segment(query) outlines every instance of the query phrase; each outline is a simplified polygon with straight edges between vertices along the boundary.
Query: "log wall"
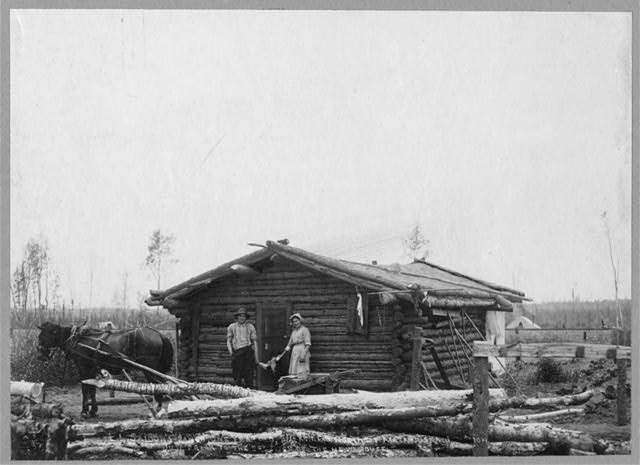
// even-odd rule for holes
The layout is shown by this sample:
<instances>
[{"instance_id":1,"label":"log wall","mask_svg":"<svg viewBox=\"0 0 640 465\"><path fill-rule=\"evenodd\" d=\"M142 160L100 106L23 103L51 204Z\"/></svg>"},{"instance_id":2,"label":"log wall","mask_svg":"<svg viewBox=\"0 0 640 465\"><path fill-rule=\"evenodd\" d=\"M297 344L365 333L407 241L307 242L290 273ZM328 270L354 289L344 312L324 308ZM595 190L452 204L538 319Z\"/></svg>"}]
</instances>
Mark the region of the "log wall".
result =
<instances>
[{"instance_id":1,"label":"log wall","mask_svg":"<svg viewBox=\"0 0 640 465\"><path fill-rule=\"evenodd\" d=\"M370 305L368 332L367 336L347 334L347 322L348 308L354 308L357 301L356 291L354 286L318 273L312 272L284 260L278 260L264 268L260 274L250 278L232 276L216 282L212 288L192 298L175 313L179 317L180 345L178 358L182 377L191 380L225 383L232 383L231 362L226 346L226 331L229 324L234 321L234 312L240 306L244 306L250 313L250 321L259 329L256 323L256 311L261 304L279 302L289 305L290 313L300 312L311 333L311 372L332 372L340 370L357 369L358 373L344 377L341 386L372 390L390 390L394 368L392 362L392 339L393 313L390 307Z\"/></svg>"},{"instance_id":2,"label":"log wall","mask_svg":"<svg viewBox=\"0 0 640 465\"><path fill-rule=\"evenodd\" d=\"M193 297L182 306L171 310L180 319L179 370L183 378L193 381L232 383L231 363L226 346L226 327L235 320L233 314L240 305L246 307L256 328L256 310L264 303L280 302L289 305L290 313L301 312L311 333L311 371L316 372L334 372L340 370L358 369L357 373L344 377L341 386L376 391L408 389L411 374L412 332L416 326L423 327L423 336L433 340L440 362L452 384L470 387L470 353L442 317L418 317L413 307L401 301L386 305L376 304L376 299L370 299L368 332L366 336L347 333L348 308L354 308L357 302L356 291L353 285L311 271L280 258L275 263L269 262L259 275L249 278L231 276L218 281L209 290ZM460 318L460 312L452 312L455 327L469 344L482 338L468 321ZM435 383L444 383L431 353L425 343L422 350L422 360ZM486 312L471 309L466 311L484 335Z\"/></svg>"},{"instance_id":3,"label":"log wall","mask_svg":"<svg viewBox=\"0 0 640 465\"><path fill-rule=\"evenodd\" d=\"M408 389L410 385L413 348L413 334L416 327L422 328L422 334L424 338L431 339L441 365L445 372L450 383L454 385L469 388L471 384L471 351L463 341L467 342L471 346L473 340L482 340L485 332L485 324L486 312L480 310L464 309L476 328L465 318L461 318L461 311L451 312L452 322L450 326L448 318L441 317L417 316L412 308L404 308L396 307L393 350L395 371L392 383L401 390ZM422 361L434 382L438 384L444 384L444 380L429 348L429 344L424 343L422 347ZM423 378L420 383L426 384Z\"/></svg>"}]
</instances>

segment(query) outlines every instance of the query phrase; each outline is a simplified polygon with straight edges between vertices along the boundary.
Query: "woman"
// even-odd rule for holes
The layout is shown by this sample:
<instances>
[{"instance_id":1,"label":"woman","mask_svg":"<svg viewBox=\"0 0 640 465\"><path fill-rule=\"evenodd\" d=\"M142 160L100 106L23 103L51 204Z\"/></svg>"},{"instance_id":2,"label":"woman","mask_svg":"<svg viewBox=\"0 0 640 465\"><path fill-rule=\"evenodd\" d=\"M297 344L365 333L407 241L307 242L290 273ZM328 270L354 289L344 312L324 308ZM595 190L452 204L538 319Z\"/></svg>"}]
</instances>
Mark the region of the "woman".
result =
<instances>
[{"instance_id":1,"label":"woman","mask_svg":"<svg viewBox=\"0 0 640 465\"><path fill-rule=\"evenodd\" d=\"M311 345L310 334L309 330L302 325L303 317L298 313L294 313L290 318L292 328L292 332L288 343L284 351L291 351L289 370L289 375L293 375L299 378L304 378L308 376L310 372L310 356L309 349Z\"/></svg>"}]
</instances>

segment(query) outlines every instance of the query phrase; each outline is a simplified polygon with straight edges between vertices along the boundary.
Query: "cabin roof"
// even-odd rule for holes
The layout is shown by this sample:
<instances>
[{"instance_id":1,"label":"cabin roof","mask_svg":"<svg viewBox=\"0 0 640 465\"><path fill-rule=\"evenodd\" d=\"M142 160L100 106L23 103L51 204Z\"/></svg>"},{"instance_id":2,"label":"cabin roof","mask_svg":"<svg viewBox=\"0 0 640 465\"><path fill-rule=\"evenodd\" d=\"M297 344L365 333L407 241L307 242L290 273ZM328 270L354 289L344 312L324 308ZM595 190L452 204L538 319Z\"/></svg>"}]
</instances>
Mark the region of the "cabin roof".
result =
<instances>
[{"instance_id":1,"label":"cabin roof","mask_svg":"<svg viewBox=\"0 0 640 465\"><path fill-rule=\"evenodd\" d=\"M186 298L205 289L209 285L225 277L239 272L238 265L251 267L272 258L275 254L314 271L345 281L374 292L390 292L418 296L426 303L431 298L448 299L463 304L474 305L474 302L486 302L495 300L504 307L509 307L511 302L520 302L528 300L523 292L471 277L422 260L407 264L379 265L359 263L320 255L309 251L288 245L288 241L268 241L256 251L225 263L165 290L150 291L150 295L145 302L149 305L162 305L168 299L178 300Z\"/></svg>"}]
</instances>

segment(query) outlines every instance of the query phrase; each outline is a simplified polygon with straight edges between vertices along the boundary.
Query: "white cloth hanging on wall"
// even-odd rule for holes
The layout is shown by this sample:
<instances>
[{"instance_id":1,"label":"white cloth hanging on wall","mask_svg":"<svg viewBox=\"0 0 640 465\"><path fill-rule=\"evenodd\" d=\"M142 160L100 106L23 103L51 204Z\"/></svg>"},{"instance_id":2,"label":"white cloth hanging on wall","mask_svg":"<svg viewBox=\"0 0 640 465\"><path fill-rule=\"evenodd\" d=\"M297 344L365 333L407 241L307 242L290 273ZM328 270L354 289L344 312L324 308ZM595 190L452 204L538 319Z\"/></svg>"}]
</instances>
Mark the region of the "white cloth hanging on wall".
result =
<instances>
[{"instance_id":1,"label":"white cloth hanging on wall","mask_svg":"<svg viewBox=\"0 0 640 465\"><path fill-rule=\"evenodd\" d=\"M505 314L501 311L487 311L485 324L486 338L487 341L495 345L501 345L505 344ZM504 373L505 359L504 357L489 357L489 360L491 371L497 375L500 375Z\"/></svg>"}]
</instances>

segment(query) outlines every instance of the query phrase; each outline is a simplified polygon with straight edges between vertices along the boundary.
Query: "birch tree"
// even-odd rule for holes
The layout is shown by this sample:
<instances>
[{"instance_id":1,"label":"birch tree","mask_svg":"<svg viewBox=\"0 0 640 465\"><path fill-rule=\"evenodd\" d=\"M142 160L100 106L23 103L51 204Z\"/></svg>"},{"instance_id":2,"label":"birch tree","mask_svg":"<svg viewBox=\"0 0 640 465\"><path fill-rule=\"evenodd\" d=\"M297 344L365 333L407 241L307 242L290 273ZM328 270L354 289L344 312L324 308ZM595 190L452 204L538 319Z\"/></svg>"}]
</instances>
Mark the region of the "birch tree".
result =
<instances>
[{"instance_id":1,"label":"birch tree","mask_svg":"<svg viewBox=\"0 0 640 465\"><path fill-rule=\"evenodd\" d=\"M164 234L158 229L153 231L147 248L148 253L145 259L145 264L156 280L157 284L157 289L161 289L161 281L166 267L178 261L172 257L175 238L172 234Z\"/></svg>"},{"instance_id":2,"label":"birch tree","mask_svg":"<svg viewBox=\"0 0 640 465\"><path fill-rule=\"evenodd\" d=\"M429 248L429 240L425 238L421 224L417 222L403 241L403 243L407 256L411 259L420 259L425 260L429 253L428 246Z\"/></svg>"}]
</instances>

